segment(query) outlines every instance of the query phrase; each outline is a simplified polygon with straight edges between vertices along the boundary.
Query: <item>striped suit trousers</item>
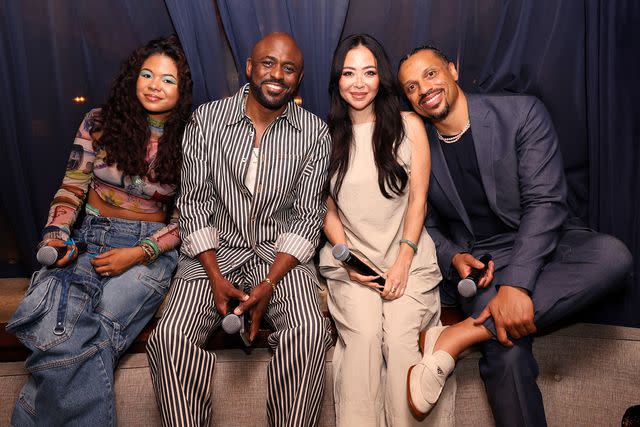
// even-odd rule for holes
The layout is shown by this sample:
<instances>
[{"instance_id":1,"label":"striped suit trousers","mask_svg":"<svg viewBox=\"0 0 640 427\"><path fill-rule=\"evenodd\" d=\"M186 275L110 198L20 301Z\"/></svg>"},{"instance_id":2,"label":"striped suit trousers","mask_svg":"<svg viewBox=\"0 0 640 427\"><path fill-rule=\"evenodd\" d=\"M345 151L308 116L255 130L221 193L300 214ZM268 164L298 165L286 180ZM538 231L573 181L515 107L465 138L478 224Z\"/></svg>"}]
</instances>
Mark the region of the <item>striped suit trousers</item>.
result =
<instances>
[{"instance_id":1,"label":"striped suit trousers","mask_svg":"<svg viewBox=\"0 0 640 427\"><path fill-rule=\"evenodd\" d=\"M267 414L269 426L313 426L317 423L323 391L325 370L324 363L325 353L331 344L329 321L319 311L318 280L299 266L290 271L279 283L267 309L266 319L276 328L267 341L275 353L267 368L268 388ZM163 316L149 340L148 353L156 398L165 426L209 426L211 414L211 380L216 356L203 349L210 334L220 323L221 317L215 309L212 291L208 279L185 280L177 277L172 285ZM269 265L256 257L227 275L227 279L236 286L248 293L268 273Z\"/></svg>"}]
</instances>

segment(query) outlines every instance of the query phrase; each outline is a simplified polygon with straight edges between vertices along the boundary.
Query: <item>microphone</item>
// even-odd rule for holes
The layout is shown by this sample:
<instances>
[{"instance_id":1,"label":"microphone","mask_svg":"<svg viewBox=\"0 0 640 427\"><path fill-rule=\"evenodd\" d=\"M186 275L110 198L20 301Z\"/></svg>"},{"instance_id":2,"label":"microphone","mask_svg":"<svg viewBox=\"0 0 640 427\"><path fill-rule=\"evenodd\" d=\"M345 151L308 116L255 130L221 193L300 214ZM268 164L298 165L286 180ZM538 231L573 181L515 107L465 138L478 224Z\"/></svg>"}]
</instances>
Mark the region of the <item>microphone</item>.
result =
<instances>
[{"instance_id":1,"label":"microphone","mask_svg":"<svg viewBox=\"0 0 640 427\"><path fill-rule=\"evenodd\" d=\"M368 276L379 276L379 274L349 251L347 245L343 244L337 244L332 248L332 253L335 259L344 263L351 267L359 273ZM372 281L378 283L378 287L380 290L384 288L385 284L385 279L382 277L378 277Z\"/></svg>"},{"instance_id":2,"label":"microphone","mask_svg":"<svg viewBox=\"0 0 640 427\"><path fill-rule=\"evenodd\" d=\"M48 267L54 264L65 256L70 245L62 247L55 247L46 245L41 247L38 251L36 255L37 260L42 266ZM86 252L87 248L87 244L84 242L77 242L74 244L79 254Z\"/></svg>"},{"instance_id":3,"label":"microphone","mask_svg":"<svg viewBox=\"0 0 640 427\"><path fill-rule=\"evenodd\" d=\"M460 280L457 286L458 291L461 296L469 298L475 296L477 291L477 281L483 276L486 271L488 267L488 263L492 260L491 254L486 254L482 255L478 260L484 264L484 268L479 269L477 268L473 268L470 274L465 278Z\"/></svg>"},{"instance_id":4,"label":"microphone","mask_svg":"<svg viewBox=\"0 0 640 427\"><path fill-rule=\"evenodd\" d=\"M222 328L227 334L232 335L236 333L239 333L242 340L247 347L251 344L246 337L244 326L244 315L239 316L233 313L233 310L239 305L239 301L233 297L229 302L229 308L227 313L222 320L221 324Z\"/></svg>"}]
</instances>

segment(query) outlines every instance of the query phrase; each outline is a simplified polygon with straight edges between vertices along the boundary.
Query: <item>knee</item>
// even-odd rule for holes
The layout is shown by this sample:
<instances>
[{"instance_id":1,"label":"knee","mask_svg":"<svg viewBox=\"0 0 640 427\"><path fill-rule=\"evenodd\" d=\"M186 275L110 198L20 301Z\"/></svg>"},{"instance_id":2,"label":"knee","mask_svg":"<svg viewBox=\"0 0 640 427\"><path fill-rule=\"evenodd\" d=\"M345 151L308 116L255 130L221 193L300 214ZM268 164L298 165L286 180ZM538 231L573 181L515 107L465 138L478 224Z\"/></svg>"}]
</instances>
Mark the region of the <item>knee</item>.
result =
<instances>
[{"instance_id":1,"label":"knee","mask_svg":"<svg viewBox=\"0 0 640 427\"><path fill-rule=\"evenodd\" d=\"M186 339L185 335L181 333L179 329L174 327L166 322L160 321L149 337L146 347L150 358L157 359L159 354L168 354L168 350L175 346L182 341Z\"/></svg>"},{"instance_id":2,"label":"knee","mask_svg":"<svg viewBox=\"0 0 640 427\"><path fill-rule=\"evenodd\" d=\"M604 234L598 234L594 244L598 251L598 263L607 270L607 274L614 280L621 280L630 272L633 266L633 258L627 246L620 240L612 236Z\"/></svg>"}]
</instances>

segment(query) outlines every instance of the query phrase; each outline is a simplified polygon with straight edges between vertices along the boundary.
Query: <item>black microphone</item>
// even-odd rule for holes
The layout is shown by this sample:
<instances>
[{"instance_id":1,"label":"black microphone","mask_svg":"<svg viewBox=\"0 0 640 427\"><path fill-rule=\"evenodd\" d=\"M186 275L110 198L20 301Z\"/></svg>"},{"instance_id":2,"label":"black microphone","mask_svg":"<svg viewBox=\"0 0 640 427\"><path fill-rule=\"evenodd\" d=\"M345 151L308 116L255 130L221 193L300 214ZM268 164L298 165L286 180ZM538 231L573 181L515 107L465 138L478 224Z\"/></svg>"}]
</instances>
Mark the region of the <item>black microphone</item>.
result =
<instances>
[{"instance_id":1,"label":"black microphone","mask_svg":"<svg viewBox=\"0 0 640 427\"><path fill-rule=\"evenodd\" d=\"M492 260L491 254L486 254L482 255L478 260L483 263L484 267L480 269L476 268L472 268L471 273L465 278L460 280L457 287L459 294L467 298L475 296L477 291L477 283L479 279L483 276L486 271L488 267L488 263Z\"/></svg>"},{"instance_id":2,"label":"black microphone","mask_svg":"<svg viewBox=\"0 0 640 427\"><path fill-rule=\"evenodd\" d=\"M70 245L68 245L61 247L57 247L45 245L41 247L38 251L36 255L37 260L42 266L48 267L54 264L65 256ZM87 244L84 242L76 242L75 245L79 255L80 254L86 252L87 248Z\"/></svg>"},{"instance_id":3,"label":"black microphone","mask_svg":"<svg viewBox=\"0 0 640 427\"><path fill-rule=\"evenodd\" d=\"M379 276L379 274L349 251L347 245L343 244L337 244L333 247L332 252L334 258L348 265L361 274L368 276ZM385 280L382 276L372 280L378 284L380 289L383 289L385 285Z\"/></svg>"}]
</instances>

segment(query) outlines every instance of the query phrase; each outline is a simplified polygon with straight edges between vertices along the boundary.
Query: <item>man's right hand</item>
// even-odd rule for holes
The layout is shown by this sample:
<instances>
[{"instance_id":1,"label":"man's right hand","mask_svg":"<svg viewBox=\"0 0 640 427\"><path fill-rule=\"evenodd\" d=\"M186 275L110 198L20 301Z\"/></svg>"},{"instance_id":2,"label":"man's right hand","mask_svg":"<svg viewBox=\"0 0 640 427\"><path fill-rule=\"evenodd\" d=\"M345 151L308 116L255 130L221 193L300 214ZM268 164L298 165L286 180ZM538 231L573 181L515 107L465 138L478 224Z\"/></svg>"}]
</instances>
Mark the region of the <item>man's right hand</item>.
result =
<instances>
[{"instance_id":1,"label":"man's right hand","mask_svg":"<svg viewBox=\"0 0 640 427\"><path fill-rule=\"evenodd\" d=\"M452 257L452 265L457 271L460 278L466 278L471 272L473 268L480 269L484 268L484 264L470 254L468 253L458 253ZM488 286L493 279L494 269L494 262L490 261L484 274L477 283L478 288L484 288Z\"/></svg>"},{"instance_id":2,"label":"man's right hand","mask_svg":"<svg viewBox=\"0 0 640 427\"><path fill-rule=\"evenodd\" d=\"M216 310L224 317L228 312L228 304L231 298L236 298L242 301L246 301L250 296L234 287L232 283L228 281L225 277L219 275L215 280L211 280L211 283Z\"/></svg>"}]
</instances>

